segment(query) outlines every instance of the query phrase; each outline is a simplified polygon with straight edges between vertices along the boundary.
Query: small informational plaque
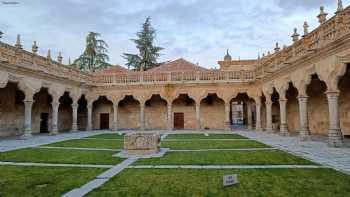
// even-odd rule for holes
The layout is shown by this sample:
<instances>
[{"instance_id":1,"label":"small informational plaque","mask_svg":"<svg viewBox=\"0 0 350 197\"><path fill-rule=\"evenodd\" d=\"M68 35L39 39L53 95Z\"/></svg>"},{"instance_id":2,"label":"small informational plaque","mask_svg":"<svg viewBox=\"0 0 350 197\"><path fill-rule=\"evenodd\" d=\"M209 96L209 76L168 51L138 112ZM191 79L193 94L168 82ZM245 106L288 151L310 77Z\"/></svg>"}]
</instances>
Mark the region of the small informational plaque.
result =
<instances>
[{"instance_id":1,"label":"small informational plaque","mask_svg":"<svg viewBox=\"0 0 350 197\"><path fill-rule=\"evenodd\" d=\"M224 187L235 185L239 183L238 179L238 175L236 174L232 175L227 175L223 176L223 183Z\"/></svg>"}]
</instances>

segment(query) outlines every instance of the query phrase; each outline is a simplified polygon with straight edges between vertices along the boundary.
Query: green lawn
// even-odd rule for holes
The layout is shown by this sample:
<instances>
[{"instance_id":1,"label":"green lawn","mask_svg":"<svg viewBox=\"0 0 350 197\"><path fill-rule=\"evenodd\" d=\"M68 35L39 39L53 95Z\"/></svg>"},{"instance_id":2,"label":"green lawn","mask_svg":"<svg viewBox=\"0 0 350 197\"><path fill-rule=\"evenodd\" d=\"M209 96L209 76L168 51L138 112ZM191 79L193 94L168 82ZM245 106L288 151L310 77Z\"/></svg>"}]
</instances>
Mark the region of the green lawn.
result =
<instances>
[{"instance_id":1,"label":"green lawn","mask_svg":"<svg viewBox=\"0 0 350 197\"><path fill-rule=\"evenodd\" d=\"M161 143L162 147L164 147L176 150L184 150L189 149L187 150L208 149L228 149L249 148L265 148L270 147L262 143L252 140L245 140L239 141L241 140L233 141L223 141L217 140L219 141L211 140L202 140L198 141L195 140L191 141L187 140L185 141L162 141Z\"/></svg>"},{"instance_id":2,"label":"green lawn","mask_svg":"<svg viewBox=\"0 0 350 197\"><path fill-rule=\"evenodd\" d=\"M41 197L46 196L53 197L60 196L65 193L86 183L105 170L106 169L85 168L87 169L75 168L64 168L42 167L24 167L4 166L0 166L0 197L12 197L16 196L27 197Z\"/></svg>"},{"instance_id":3,"label":"green lawn","mask_svg":"<svg viewBox=\"0 0 350 197\"><path fill-rule=\"evenodd\" d=\"M117 196L134 197L138 196L167 197L189 196L228 197L240 197L244 196L249 197L294 197L298 196L329 197L341 197L350 196L350 176L345 175L330 169L292 169L288 170L280 169L270 169L228 170L205 170L183 169L128 169L123 171L100 188L99 188L87 195L92 197ZM238 185L224 188L222 185L222 176L229 174L238 174L240 183Z\"/></svg>"},{"instance_id":4,"label":"green lawn","mask_svg":"<svg viewBox=\"0 0 350 197\"><path fill-rule=\"evenodd\" d=\"M44 146L63 147L68 147L87 148L97 148L116 149L122 149L123 147L123 141L121 140L112 140L94 139L73 139L75 140L71 140L60 142L54 143Z\"/></svg>"},{"instance_id":5,"label":"green lawn","mask_svg":"<svg viewBox=\"0 0 350 197\"><path fill-rule=\"evenodd\" d=\"M145 159L141 159L137 161L136 165L260 165L297 164L306 165L314 163L299 157L297 157L279 150L270 150L266 151L227 151L195 152L168 152L164 157L158 158Z\"/></svg>"},{"instance_id":6,"label":"green lawn","mask_svg":"<svg viewBox=\"0 0 350 197\"><path fill-rule=\"evenodd\" d=\"M166 140L173 139L247 139L247 138L237 134L209 134L209 136L205 136L204 134L171 134L166 137Z\"/></svg>"},{"instance_id":7,"label":"green lawn","mask_svg":"<svg viewBox=\"0 0 350 197\"><path fill-rule=\"evenodd\" d=\"M108 151L96 151L74 150L50 149L28 148L24 149L0 153L0 161L25 162L51 163L55 163L78 164L98 164L111 165L119 163L124 160L123 159L111 156L116 153Z\"/></svg>"},{"instance_id":8,"label":"green lawn","mask_svg":"<svg viewBox=\"0 0 350 197\"><path fill-rule=\"evenodd\" d=\"M111 134L110 133L106 134L102 134L86 137L87 138L91 138L106 139L124 139L124 135L120 135L116 133L115 134Z\"/></svg>"}]
</instances>

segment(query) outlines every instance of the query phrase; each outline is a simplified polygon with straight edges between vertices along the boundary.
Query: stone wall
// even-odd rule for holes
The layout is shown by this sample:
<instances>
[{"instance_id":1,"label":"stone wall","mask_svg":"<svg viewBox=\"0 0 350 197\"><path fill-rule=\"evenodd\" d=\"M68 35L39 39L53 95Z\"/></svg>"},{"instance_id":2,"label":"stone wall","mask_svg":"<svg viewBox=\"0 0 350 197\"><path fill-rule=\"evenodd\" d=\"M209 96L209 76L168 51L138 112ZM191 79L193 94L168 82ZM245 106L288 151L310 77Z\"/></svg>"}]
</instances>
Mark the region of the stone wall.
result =
<instances>
[{"instance_id":1,"label":"stone wall","mask_svg":"<svg viewBox=\"0 0 350 197\"><path fill-rule=\"evenodd\" d=\"M23 130L24 118L24 105L20 98L16 98L16 84L10 83L4 88L0 88L0 137L2 137L18 135L22 134ZM19 96L18 94L17 97Z\"/></svg>"},{"instance_id":2,"label":"stone wall","mask_svg":"<svg viewBox=\"0 0 350 197\"><path fill-rule=\"evenodd\" d=\"M225 128L225 106L223 101L219 99L215 99L212 103L209 103L204 100L201 103L201 125L202 129L209 129L213 130L217 129L221 130Z\"/></svg>"},{"instance_id":3,"label":"stone wall","mask_svg":"<svg viewBox=\"0 0 350 197\"><path fill-rule=\"evenodd\" d=\"M152 99L147 102L145 108L145 125L146 129L160 129L165 130L167 127L167 105L166 101L162 100L159 98L154 98L156 99Z\"/></svg>"},{"instance_id":4,"label":"stone wall","mask_svg":"<svg viewBox=\"0 0 350 197\"><path fill-rule=\"evenodd\" d=\"M130 99L125 99L119 103L118 114L118 128L121 129L136 129L140 128L140 105L138 101Z\"/></svg>"},{"instance_id":5,"label":"stone wall","mask_svg":"<svg viewBox=\"0 0 350 197\"><path fill-rule=\"evenodd\" d=\"M350 84L350 69L348 64L348 68L346 73L345 76L343 76L339 83L340 95L339 100L340 110L340 114L341 128L344 136L345 135L350 135Z\"/></svg>"},{"instance_id":6,"label":"stone wall","mask_svg":"<svg viewBox=\"0 0 350 197\"><path fill-rule=\"evenodd\" d=\"M112 128L113 124L113 106L111 102L103 100L99 100L95 102L94 102L93 106L92 117L92 125L93 129L100 129L101 120L100 119L100 114L109 114L109 128Z\"/></svg>"},{"instance_id":7,"label":"stone wall","mask_svg":"<svg viewBox=\"0 0 350 197\"><path fill-rule=\"evenodd\" d=\"M178 99L173 102L173 113L184 113L184 129L196 129L196 116L195 105L194 100L192 104L188 104L181 99Z\"/></svg>"}]
</instances>

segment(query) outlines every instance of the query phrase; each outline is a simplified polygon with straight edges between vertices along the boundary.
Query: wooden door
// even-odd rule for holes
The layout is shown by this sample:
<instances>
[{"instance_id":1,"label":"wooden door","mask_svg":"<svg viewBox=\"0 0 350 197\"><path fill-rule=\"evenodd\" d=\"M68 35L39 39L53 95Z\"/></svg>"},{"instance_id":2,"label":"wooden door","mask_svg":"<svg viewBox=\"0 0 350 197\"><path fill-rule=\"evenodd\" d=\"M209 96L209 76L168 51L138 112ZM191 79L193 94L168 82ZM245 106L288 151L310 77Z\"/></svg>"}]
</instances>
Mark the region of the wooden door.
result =
<instances>
[{"instance_id":1,"label":"wooden door","mask_svg":"<svg viewBox=\"0 0 350 197\"><path fill-rule=\"evenodd\" d=\"M174 113L174 129L184 129L184 113Z\"/></svg>"},{"instance_id":2,"label":"wooden door","mask_svg":"<svg viewBox=\"0 0 350 197\"><path fill-rule=\"evenodd\" d=\"M109 114L107 113L102 113L104 114L100 114L100 129L109 129Z\"/></svg>"}]
</instances>

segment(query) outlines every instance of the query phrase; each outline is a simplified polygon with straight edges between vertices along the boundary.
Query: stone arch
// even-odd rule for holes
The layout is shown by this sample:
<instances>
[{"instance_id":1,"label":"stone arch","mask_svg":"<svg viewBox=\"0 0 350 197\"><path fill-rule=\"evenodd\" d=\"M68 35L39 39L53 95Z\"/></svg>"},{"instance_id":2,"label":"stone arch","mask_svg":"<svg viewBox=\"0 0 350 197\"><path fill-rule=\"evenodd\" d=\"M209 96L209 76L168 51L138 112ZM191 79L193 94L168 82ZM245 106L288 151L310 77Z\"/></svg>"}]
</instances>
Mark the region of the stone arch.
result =
<instances>
[{"instance_id":1,"label":"stone arch","mask_svg":"<svg viewBox=\"0 0 350 197\"><path fill-rule=\"evenodd\" d=\"M22 135L24 128L24 107L25 93L21 90L20 90L18 86L18 82L6 81L5 87L1 85L0 90L0 137L17 136Z\"/></svg>"},{"instance_id":2,"label":"stone arch","mask_svg":"<svg viewBox=\"0 0 350 197\"><path fill-rule=\"evenodd\" d=\"M160 94L153 94L150 98L146 100L145 105L145 127L146 129L150 129L163 130L167 128L167 101L163 98L162 98Z\"/></svg>"},{"instance_id":3,"label":"stone arch","mask_svg":"<svg viewBox=\"0 0 350 197\"><path fill-rule=\"evenodd\" d=\"M177 121L177 117L184 116L183 129L196 129L197 124L196 119L196 102L191 96L186 93L183 93L177 92L176 97L173 101L172 104L172 113L174 129L182 129L180 128L182 125L177 124L176 119Z\"/></svg>"},{"instance_id":4,"label":"stone arch","mask_svg":"<svg viewBox=\"0 0 350 197\"><path fill-rule=\"evenodd\" d=\"M113 126L113 101L109 100L107 96L101 96L103 95L99 96L97 100L95 100L92 104L92 125L94 129L98 129L107 130L112 128Z\"/></svg>"},{"instance_id":5,"label":"stone arch","mask_svg":"<svg viewBox=\"0 0 350 197\"><path fill-rule=\"evenodd\" d=\"M216 94L218 93L212 93L214 92L209 93L209 90L207 94L204 98L201 99L200 104L200 124L202 129L209 130L221 130L225 129L225 101Z\"/></svg>"},{"instance_id":6,"label":"stone arch","mask_svg":"<svg viewBox=\"0 0 350 197\"><path fill-rule=\"evenodd\" d=\"M134 95L125 93L126 94L123 94L120 101L118 105L118 128L121 129L127 130L134 129L138 129L141 127L140 120L140 102Z\"/></svg>"}]
</instances>

